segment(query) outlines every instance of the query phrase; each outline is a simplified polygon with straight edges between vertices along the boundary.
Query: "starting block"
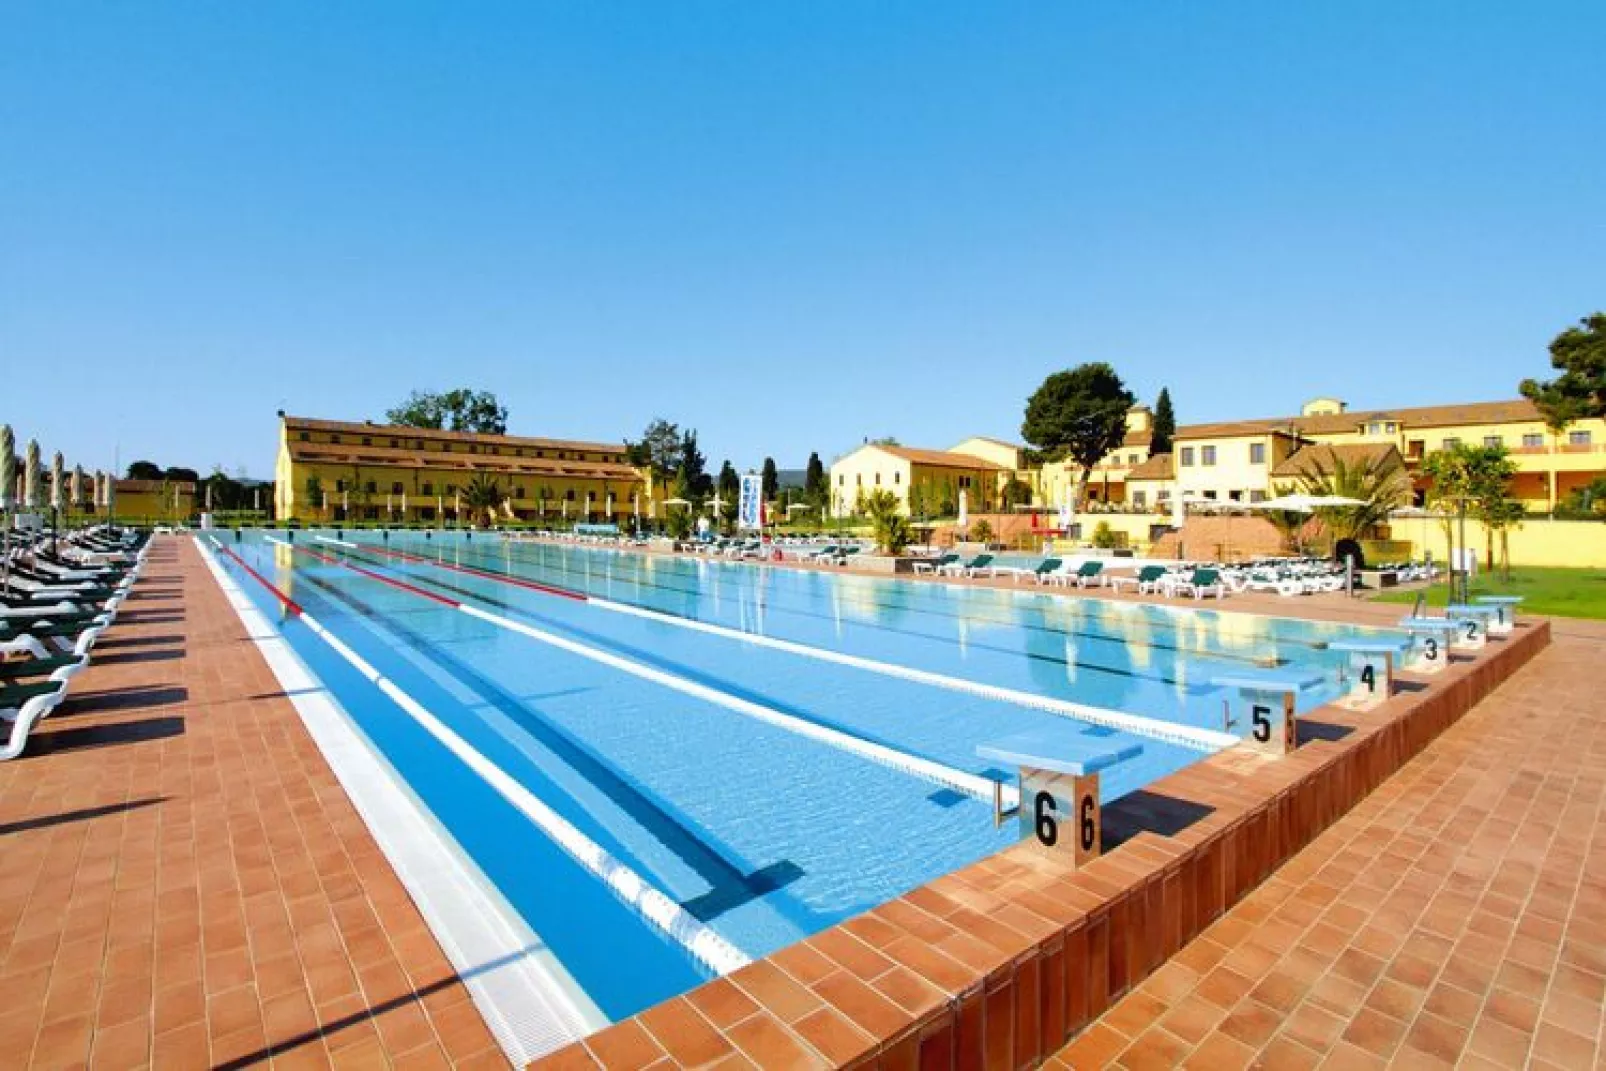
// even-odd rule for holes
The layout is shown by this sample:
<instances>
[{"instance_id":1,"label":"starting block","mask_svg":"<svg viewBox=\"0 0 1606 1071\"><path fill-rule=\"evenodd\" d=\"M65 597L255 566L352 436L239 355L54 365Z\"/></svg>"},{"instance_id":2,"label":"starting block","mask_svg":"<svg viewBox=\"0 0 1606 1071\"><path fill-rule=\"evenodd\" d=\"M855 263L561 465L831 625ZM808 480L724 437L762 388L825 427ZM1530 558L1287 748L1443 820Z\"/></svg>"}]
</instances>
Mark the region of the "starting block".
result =
<instances>
[{"instance_id":1,"label":"starting block","mask_svg":"<svg viewBox=\"0 0 1606 1071\"><path fill-rule=\"evenodd\" d=\"M1394 668L1409 645L1409 640L1339 640L1328 643L1328 649L1349 654L1346 677L1350 684L1349 691L1341 702L1350 709L1369 710L1383 702L1392 695Z\"/></svg>"},{"instance_id":2,"label":"starting block","mask_svg":"<svg viewBox=\"0 0 1606 1071\"><path fill-rule=\"evenodd\" d=\"M977 747L977 754L985 760L1018 767L1020 799L1018 822L1022 839L1033 839L1044 849L1070 853L1073 867L1080 867L1100 855L1101 847L1099 772L1141 754L1141 743L1111 744L1108 738L1092 736L1068 721L1064 725L1018 734Z\"/></svg>"},{"instance_id":3,"label":"starting block","mask_svg":"<svg viewBox=\"0 0 1606 1071\"><path fill-rule=\"evenodd\" d=\"M1492 606L1459 604L1446 606L1446 617L1462 626L1459 633L1452 641L1452 649L1465 650L1478 650L1485 646L1490 633L1492 620L1500 614L1499 608Z\"/></svg>"},{"instance_id":4,"label":"starting block","mask_svg":"<svg viewBox=\"0 0 1606 1071\"><path fill-rule=\"evenodd\" d=\"M1515 629L1517 608L1523 601L1522 596L1479 596L1473 601L1480 605L1495 607L1499 611L1497 616L1488 622L1490 635L1507 635Z\"/></svg>"},{"instance_id":5,"label":"starting block","mask_svg":"<svg viewBox=\"0 0 1606 1071\"><path fill-rule=\"evenodd\" d=\"M1248 725L1246 741L1250 746L1273 755L1284 755L1293 751L1297 744L1295 701L1300 690L1321 683L1321 673L1284 670L1270 671L1251 671L1214 677L1211 682L1214 686L1235 691L1237 697L1225 700L1225 724L1227 732L1236 732L1239 725Z\"/></svg>"},{"instance_id":6,"label":"starting block","mask_svg":"<svg viewBox=\"0 0 1606 1071\"><path fill-rule=\"evenodd\" d=\"M1454 639L1463 630L1458 622L1445 618L1428 618L1408 617L1401 620L1400 625L1411 637L1419 654L1408 668L1424 674L1438 673L1447 667L1449 650Z\"/></svg>"}]
</instances>

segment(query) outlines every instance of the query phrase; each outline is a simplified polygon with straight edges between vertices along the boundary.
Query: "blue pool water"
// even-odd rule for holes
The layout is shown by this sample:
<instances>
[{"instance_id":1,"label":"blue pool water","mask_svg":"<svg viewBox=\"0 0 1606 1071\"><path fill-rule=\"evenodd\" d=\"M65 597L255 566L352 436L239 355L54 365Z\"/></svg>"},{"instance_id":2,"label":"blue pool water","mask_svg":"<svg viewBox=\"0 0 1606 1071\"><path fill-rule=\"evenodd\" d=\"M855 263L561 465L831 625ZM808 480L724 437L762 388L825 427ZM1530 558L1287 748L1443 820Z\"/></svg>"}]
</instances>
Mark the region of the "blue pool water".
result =
<instances>
[{"instance_id":1,"label":"blue pool water","mask_svg":"<svg viewBox=\"0 0 1606 1071\"><path fill-rule=\"evenodd\" d=\"M1165 724L1220 728L1222 700L1212 675L1269 664L1323 670L1325 683L1300 696L1304 710L1333 696L1339 659L1323 642L1362 631L1347 626L1050 594L930 584L595 548L508 542L493 535L345 534L346 547L298 531L293 548L260 533L225 545L370 665L579 831L742 952L757 958L1003 847L1016 837L1014 823L995 829L990 804L921 775L796 731L804 723L971 774L1012 781L975 754L978 745L1026 730L1068 724L1065 715L901 677L901 667L1142 716ZM707 979L708 969L619 898L296 617L279 622L289 644L320 677L360 729L606 1015L623 1017ZM1105 800L1129 793L1207 753L1150 735L1071 720L1089 734L1143 745L1140 756L1103 774ZM731 629L873 661L856 667L743 642ZM228 558L220 559L250 598L276 619L281 609L271 593ZM423 591L494 615L489 621L419 594ZM783 727L750 716L756 706L796 720ZM592 596L603 604L559 596L531 584Z\"/></svg>"}]
</instances>

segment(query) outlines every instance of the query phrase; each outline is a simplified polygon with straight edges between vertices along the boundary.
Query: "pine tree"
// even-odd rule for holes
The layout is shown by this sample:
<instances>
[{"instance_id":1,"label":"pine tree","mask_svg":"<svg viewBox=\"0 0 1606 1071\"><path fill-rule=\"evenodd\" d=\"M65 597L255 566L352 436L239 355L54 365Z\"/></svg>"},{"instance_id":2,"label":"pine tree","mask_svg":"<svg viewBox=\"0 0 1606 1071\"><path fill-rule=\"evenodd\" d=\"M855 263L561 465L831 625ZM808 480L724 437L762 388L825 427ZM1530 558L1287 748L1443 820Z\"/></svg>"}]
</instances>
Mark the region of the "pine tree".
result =
<instances>
[{"instance_id":1,"label":"pine tree","mask_svg":"<svg viewBox=\"0 0 1606 1071\"><path fill-rule=\"evenodd\" d=\"M761 470L762 492L765 502L774 501L777 495L779 487L778 470L772 457L765 457Z\"/></svg>"},{"instance_id":2,"label":"pine tree","mask_svg":"<svg viewBox=\"0 0 1606 1071\"><path fill-rule=\"evenodd\" d=\"M828 495L828 486L827 477L821 460L817 452L811 452L807 463L804 488L806 501L817 507L824 504Z\"/></svg>"},{"instance_id":3,"label":"pine tree","mask_svg":"<svg viewBox=\"0 0 1606 1071\"><path fill-rule=\"evenodd\" d=\"M1163 387L1157 399L1153 416L1152 436L1149 452L1150 456L1171 452L1176 429L1175 415L1168 389Z\"/></svg>"}]
</instances>

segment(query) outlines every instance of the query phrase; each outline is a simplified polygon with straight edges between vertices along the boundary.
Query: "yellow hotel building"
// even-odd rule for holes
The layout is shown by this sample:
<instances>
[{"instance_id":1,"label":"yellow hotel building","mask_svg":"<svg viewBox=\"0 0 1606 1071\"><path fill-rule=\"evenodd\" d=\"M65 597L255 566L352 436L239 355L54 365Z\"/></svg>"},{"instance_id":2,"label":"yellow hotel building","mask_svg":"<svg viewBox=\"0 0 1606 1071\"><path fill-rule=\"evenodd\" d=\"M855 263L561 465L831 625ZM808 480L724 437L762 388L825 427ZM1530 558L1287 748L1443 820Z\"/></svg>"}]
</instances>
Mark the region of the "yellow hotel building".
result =
<instances>
[{"instance_id":1,"label":"yellow hotel building","mask_svg":"<svg viewBox=\"0 0 1606 1071\"><path fill-rule=\"evenodd\" d=\"M312 419L281 414L280 440L275 473L275 513L277 520L322 523L360 521L403 524L471 520L461 496L481 473L496 482L504 498L498 517L509 521L619 523L637 514L646 519L655 513L650 479L627 461L625 444L455 432L388 425Z\"/></svg>"},{"instance_id":2,"label":"yellow hotel building","mask_svg":"<svg viewBox=\"0 0 1606 1071\"><path fill-rule=\"evenodd\" d=\"M1520 400L1354 411L1341 400L1329 397L1310 400L1297 416L1177 427L1171 453L1141 458L1134 444L1119 448L1095 467L1091 486L1101 499L1142 509L1164 509L1178 491L1189 499L1253 502L1275 494L1279 486L1291 483L1291 459L1312 445L1394 447L1404 459L1418 491L1426 490L1420 464L1428 454L1459 444L1503 446L1518 469L1511 491L1531 512L1549 512L1571 492L1606 474L1606 421L1596 418L1576 421L1560 433L1550 430L1531 402ZM1135 409L1128 428L1145 425L1146 415ZM1045 468L1043 484L1049 486L1049 467ZM1047 505L1057 500L1045 495Z\"/></svg>"}]
</instances>

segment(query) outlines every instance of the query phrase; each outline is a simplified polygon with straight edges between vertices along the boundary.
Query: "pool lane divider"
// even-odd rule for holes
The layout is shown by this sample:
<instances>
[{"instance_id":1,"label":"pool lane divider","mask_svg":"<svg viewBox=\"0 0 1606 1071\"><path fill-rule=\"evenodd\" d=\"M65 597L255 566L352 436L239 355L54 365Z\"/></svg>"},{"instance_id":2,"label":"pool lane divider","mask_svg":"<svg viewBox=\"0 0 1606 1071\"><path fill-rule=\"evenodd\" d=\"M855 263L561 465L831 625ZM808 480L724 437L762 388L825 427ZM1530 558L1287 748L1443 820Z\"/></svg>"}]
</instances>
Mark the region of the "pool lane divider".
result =
<instances>
[{"instance_id":1,"label":"pool lane divider","mask_svg":"<svg viewBox=\"0 0 1606 1071\"><path fill-rule=\"evenodd\" d=\"M453 608L469 616L542 643L845 752L956 791L989 804L1012 808L1018 804L1019 794L1016 787L859 737L612 653L461 602L394 577L302 547L294 549L324 563L341 567L386 585ZM585 597L569 594L568 598L585 601Z\"/></svg>"},{"instance_id":2,"label":"pool lane divider","mask_svg":"<svg viewBox=\"0 0 1606 1071\"><path fill-rule=\"evenodd\" d=\"M316 535L312 537L314 541L338 546L342 547L355 549L359 544L328 537Z\"/></svg>"},{"instance_id":3,"label":"pool lane divider","mask_svg":"<svg viewBox=\"0 0 1606 1071\"><path fill-rule=\"evenodd\" d=\"M908 681L1020 706L1193 749L1213 752L1239 744L1241 738L1232 734L1069 701L850 654L688 618L460 564L442 562L410 553L364 546L362 550L568 598L605 611L647 620ZM345 561L346 567L373 574ZM440 596L431 593L427 596L442 601Z\"/></svg>"},{"instance_id":4,"label":"pool lane divider","mask_svg":"<svg viewBox=\"0 0 1606 1071\"><path fill-rule=\"evenodd\" d=\"M751 963L751 958L589 838L386 677L232 551L219 545L219 549L261 584L317 636L531 822L653 926L687 951L695 960L722 976ZM460 604L360 569L366 575L466 611ZM293 548L333 564L336 560L303 547ZM268 537L268 541L281 546L293 545Z\"/></svg>"}]
</instances>

